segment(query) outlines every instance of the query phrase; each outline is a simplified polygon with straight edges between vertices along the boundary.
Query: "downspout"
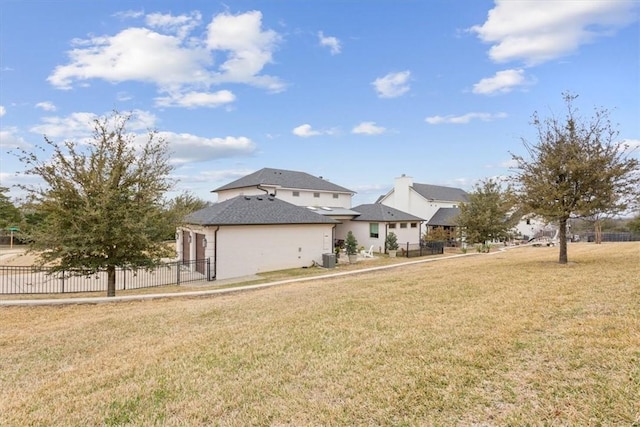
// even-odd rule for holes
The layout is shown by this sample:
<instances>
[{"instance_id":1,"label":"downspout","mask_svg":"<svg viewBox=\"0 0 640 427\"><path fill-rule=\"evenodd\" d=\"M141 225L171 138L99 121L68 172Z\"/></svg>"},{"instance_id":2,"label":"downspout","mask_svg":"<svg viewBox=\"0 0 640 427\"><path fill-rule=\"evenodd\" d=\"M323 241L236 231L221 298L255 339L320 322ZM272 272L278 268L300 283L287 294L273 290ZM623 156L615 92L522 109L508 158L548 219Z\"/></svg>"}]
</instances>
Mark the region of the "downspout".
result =
<instances>
[{"instance_id":1,"label":"downspout","mask_svg":"<svg viewBox=\"0 0 640 427\"><path fill-rule=\"evenodd\" d=\"M386 240L388 235L388 222L385 222L385 231L384 248L384 253L387 254Z\"/></svg>"},{"instance_id":2,"label":"downspout","mask_svg":"<svg viewBox=\"0 0 640 427\"><path fill-rule=\"evenodd\" d=\"M268 190L264 188L261 187L261 184L258 184L257 187L257 189L264 191L267 195L267 196L271 196L275 197L276 195L277 190L274 189L274 193L272 194L270 194Z\"/></svg>"},{"instance_id":3,"label":"downspout","mask_svg":"<svg viewBox=\"0 0 640 427\"><path fill-rule=\"evenodd\" d=\"M209 280L215 280L217 275L217 255L218 239L217 234L220 227L219 224L214 231L214 254L213 259L214 257L213 268L213 277Z\"/></svg>"}]
</instances>

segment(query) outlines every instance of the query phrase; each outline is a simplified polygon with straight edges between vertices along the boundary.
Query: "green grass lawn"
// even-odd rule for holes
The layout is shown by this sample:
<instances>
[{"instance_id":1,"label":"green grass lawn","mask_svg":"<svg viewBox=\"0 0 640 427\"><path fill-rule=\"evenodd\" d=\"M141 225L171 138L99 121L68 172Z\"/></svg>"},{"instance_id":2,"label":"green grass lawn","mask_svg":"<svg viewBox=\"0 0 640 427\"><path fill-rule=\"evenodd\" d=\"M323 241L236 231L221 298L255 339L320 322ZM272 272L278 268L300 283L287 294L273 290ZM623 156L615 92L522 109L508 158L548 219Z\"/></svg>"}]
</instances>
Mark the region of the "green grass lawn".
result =
<instances>
[{"instance_id":1,"label":"green grass lawn","mask_svg":"<svg viewBox=\"0 0 640 427\"><path fill-rule=\"evenodd\" d=\"M0 308L0 425L93 425L239 425L634 425L640 424L640 243L612 244L571 244L568 265L557 265L557 248L521 248L495 254L453 259L209 298L184 298L96 305Z\"/></svg>"}]
</instances>

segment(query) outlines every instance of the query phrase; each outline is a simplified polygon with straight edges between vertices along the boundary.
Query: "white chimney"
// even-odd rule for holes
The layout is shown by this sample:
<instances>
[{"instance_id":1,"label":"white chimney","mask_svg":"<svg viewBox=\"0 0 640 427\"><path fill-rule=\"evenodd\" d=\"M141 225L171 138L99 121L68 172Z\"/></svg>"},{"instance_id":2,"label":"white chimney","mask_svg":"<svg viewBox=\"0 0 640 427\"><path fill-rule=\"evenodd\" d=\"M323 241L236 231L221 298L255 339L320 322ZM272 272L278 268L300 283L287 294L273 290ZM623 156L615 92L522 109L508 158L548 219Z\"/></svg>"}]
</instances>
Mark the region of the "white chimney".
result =
<instances>
[{"instance_id":1,"label":"white chimney","mask_svg":"<svg viewBox=\"0 0 640 427\"><path fill-rule=\"evenodd\" d=\"M411 211L410 210L410 189L413 185L413 178L402 173L402 176L395 178L394 189L394 208L407 212Z\"/></svg>"}]
</instances>

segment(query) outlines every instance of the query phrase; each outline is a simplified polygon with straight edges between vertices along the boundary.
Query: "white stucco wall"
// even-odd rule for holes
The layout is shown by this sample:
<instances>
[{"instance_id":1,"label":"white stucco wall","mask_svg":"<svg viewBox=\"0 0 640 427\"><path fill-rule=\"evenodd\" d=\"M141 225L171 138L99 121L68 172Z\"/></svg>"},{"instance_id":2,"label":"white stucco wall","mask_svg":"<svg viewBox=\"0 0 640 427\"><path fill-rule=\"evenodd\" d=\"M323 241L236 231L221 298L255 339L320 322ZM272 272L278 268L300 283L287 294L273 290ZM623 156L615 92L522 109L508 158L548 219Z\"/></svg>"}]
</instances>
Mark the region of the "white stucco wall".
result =
<instances>
[{"instance_id":1,"label":"white stucco wall","mask_svg":"<svg viewBox=\"0 0 640 427\"><path fill-rule=\"evenodd\" d=\"M322 253L332 253L333 247L332 233L333 229L333 224L313 224L311 225L268 225L246 226L221 226L216 234L216 227L208 227L202 230L206 236L207 244L205 251L205 257L213 259L216 251L216 280L245 276L269 271L310 266L315 262L322 265ZM218 241L216 246L215 238L217 234Z\"/></svg>"},{"instance_id":2,"label":"white stucco wall","mask_svg":"<svg viewBox=\"0 0 640 427\"><path fill-rule=\"evenodd\" d=\"M441 208L448 208L459 207L460 202L454 201L437 201L427 200L410 187L413 185L413 179L407 176L403 176L395 179L393 191L388 194L381 202L383 204L424 219L421 229L421 236L426 232L426 224L435 214Z\"/></svg>"},{"instance_id":3,"label":"white stucco wall","mask_svg":"<svg viewBox=\"0 0 640 427\"><path fill-rule=\"evenodd\" d=\"M339 207L349 209L351 206L352 195L347 193L325 192L319 191L283 189L265 186L264 189L271 193L275 193L277 198L298 206L316 206ZM266 195L265 191L254 187L245 187L247 188L226 190L218 192L218 200L219 202L241 195ZM294 196L294 191L298 192L299 196ZM314 197L314 193L318 193L318 197Z\"/></svg>"},{"instance_id":4,"label":"white stucco wall","mask_svg":"<svg viewBox=\"0 0 640 427\"><path fill-rule=\"evenodd\" d=\"M400 228L401 222L396 223L396 229L388 229L389 223L383 222L378 222L378 238L374 238L370 237L370 222L366 221L345 221L336 227L336 235L338 239L345 239L348 231L352 231L355 237L358 242L358 246L364 246L365 250L369 250L372 245L374 246L374 252L385 252L385 241L387 233L392 231L396 234L398 244L402 247L406 246L406 243L416 244L420 242L419 226L419 222L416 221L416 228L411 228L411 222L405 222L408 228Z\"/></svg>"},{"instance_id":5,"label":"white stucco wall","mask_svg":"<svg viewBox=\"0 0 640 427\"><path fill-rule=\"evenodd\" d=\"M544 221L540 219L533 217L528 220L524 218L516 225L515 230L520 233L523 237L527 237L529 239L535 237L538 232L545 230L549 230L555 228L548 224Z\"/></svg>"}]
</instances>

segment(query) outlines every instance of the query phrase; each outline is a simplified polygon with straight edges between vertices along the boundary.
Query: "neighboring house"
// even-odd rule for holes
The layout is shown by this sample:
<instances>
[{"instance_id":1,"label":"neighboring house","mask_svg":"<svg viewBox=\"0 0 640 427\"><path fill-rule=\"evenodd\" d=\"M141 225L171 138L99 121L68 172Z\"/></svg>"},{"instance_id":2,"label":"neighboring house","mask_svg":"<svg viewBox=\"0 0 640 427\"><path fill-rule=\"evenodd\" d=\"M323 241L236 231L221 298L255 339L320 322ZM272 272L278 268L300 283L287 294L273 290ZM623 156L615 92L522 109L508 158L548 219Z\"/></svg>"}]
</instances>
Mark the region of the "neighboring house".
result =
<instances>
[{"instance_id":1,"label":"neighboring house","mask_svg":"<svg viewBox=\"0 0 640 427\"><path fill-rule=\"evenodd\" d=\"M210 279L223 279L250 275L262 272L309 266L315 263L322 265L324 253L332 253L335 228L338 222L304 207L297 206L274 197L265 195L237 196L212 205L188 215L185 219L185 225L178 230L177 237L178 258L184 262L209 258L213 266Z\"/></svg>"},{"instance_id":2,"label":"neighboring house","mask_svg":"<svg viewBox=\"0 0 640 427\"><path fill-rule=\"evenodd\" d=\"M458 238L457 228L458 226L456 221L460 213L460 208L456 207L449 208L439 208L436 212L426 223L426 230L427 235L431 234L443 238L450 242Z\"/></svg>"},{"instance_id":3,"label":"neighboring house","mask_svg":"<svg viewBox=\"0 0 640 427\"><path fill-rule=\"evenodd\" d=\"M550 235L554 235L557 227L553 226L545 221L532 215L525 215L514 228L514 230L516 237L525 240L529 240L538 237Z\"/></svg>"},{"instance_id":4,"label":"neighboring house","mask_svg":"<svg viewBox=\"0 0 640 427\"><path fill-rule=\"evenodd\" d=\"M464 190L457 188L416 183L412 182L414 178L404 175L395 179L394 188L388 193L380 198L377 202L425 219L426 223L422 224L421 231L421 235L427 231L426 225L441 208L458 208L460 204L468 201L467 193Z\"/></svg>"},{"instance_id":5,"label":"neighboring house","mask_svg":"<svg viewBox=\"0 0 640 427\"><path fill-rule=\"evenodd\" d=\"M218 195L218 201L223 201L241 195L269 195L298 206L339 208L350 209L352 201L353 191L318 177L302 172L269 168L264 168L214 190Z\"/></svg>"},{"instance_id":6,"label":"neighboring house","mask_svg":"<svg viewBox=\"0 0 640 427\"><path fill-rule=\"evenodd\" d=\"M372 245L375 252L386 252L385 243L385 239L389 232L394 232L397 236L397 242L401 247L407 243L414 245L420 243L420 225L423 220L418 217L388 206L377 203L373 204L362 204L351 209L359 214L355 216L349 221L342 221L336 228L336 234L339 236L345 236L351 230L358 242L358 246L363 246L367 251Z\"/></svg>"}]
</instances>

